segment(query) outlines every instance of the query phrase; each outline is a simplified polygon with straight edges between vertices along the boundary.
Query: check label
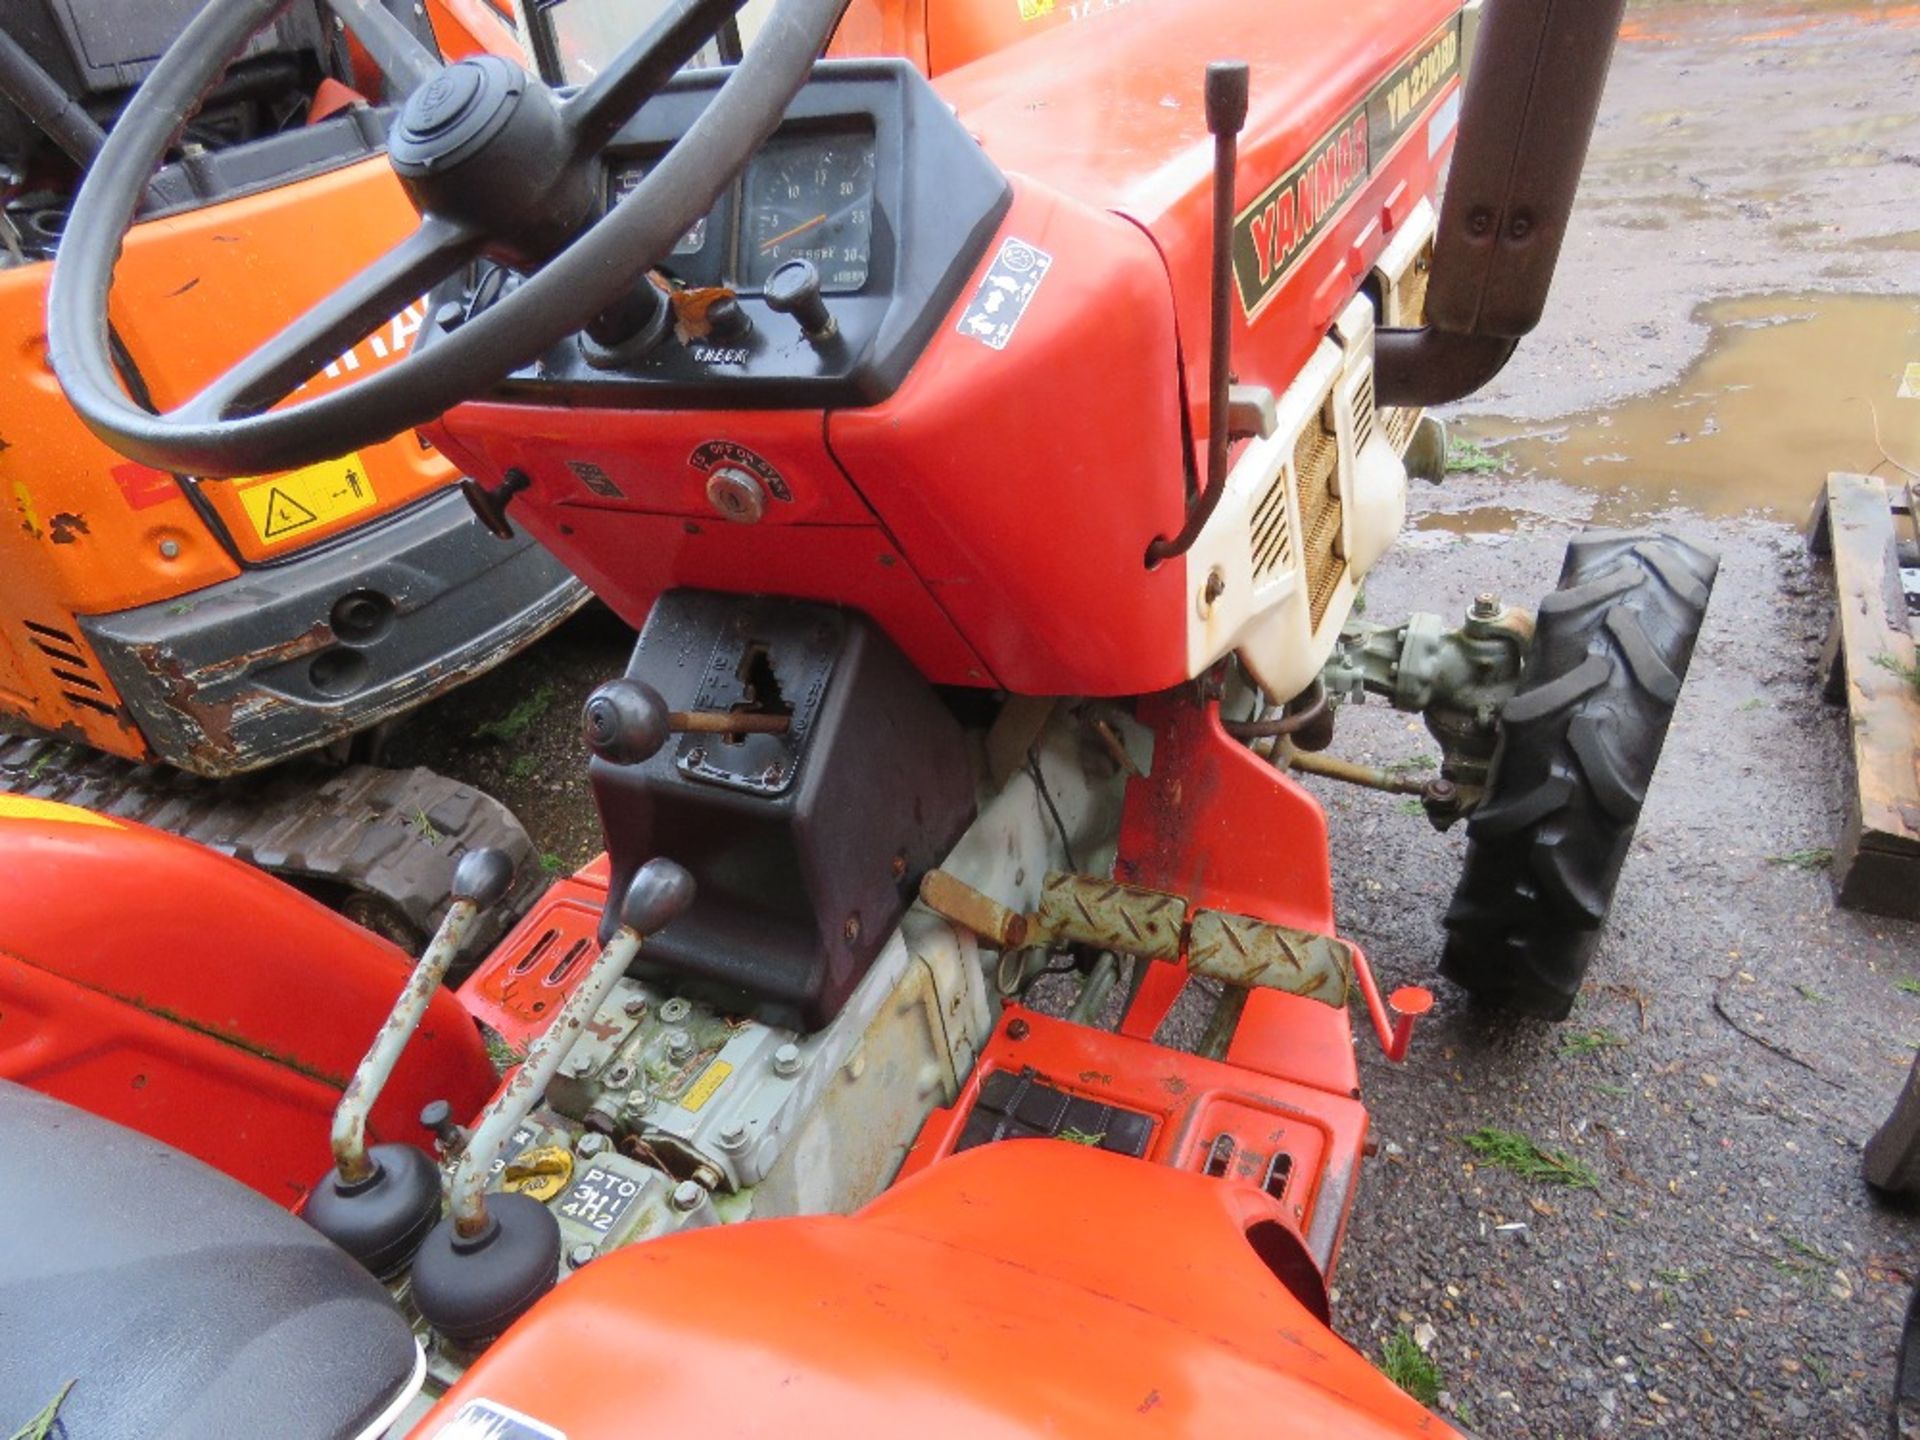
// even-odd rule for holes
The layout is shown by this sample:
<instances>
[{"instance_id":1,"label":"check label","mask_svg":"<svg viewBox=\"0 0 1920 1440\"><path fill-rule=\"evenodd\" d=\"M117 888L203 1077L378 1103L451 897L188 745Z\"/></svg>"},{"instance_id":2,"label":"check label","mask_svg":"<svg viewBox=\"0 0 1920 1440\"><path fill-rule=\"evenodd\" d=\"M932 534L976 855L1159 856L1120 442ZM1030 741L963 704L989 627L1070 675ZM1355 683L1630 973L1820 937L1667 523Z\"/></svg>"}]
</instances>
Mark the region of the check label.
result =
<instances>
[{"instance_id":1,"label":"check label","mask_svg":"<svg viewBox=\"0 0 1920 1440\"><path fill-rule=\"evenodd\" d=\"M358 452L246 485L239 493L245 511L262 543L279 544L376 505L376 495Z\"/></svg>"}]
</instances>

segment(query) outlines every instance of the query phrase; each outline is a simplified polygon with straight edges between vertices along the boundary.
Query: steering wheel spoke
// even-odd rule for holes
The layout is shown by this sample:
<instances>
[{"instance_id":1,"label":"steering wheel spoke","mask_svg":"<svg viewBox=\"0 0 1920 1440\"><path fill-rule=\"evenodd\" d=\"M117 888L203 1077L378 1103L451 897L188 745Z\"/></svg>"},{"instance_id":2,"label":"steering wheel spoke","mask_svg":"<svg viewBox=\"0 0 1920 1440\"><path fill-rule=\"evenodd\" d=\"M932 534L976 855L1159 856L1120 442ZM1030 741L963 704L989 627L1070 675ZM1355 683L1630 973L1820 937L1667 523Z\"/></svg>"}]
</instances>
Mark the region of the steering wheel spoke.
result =
<instances>
[{"instance_id":1,"label":"steering wheel spoke","mask_svg":"<svg viewBox=\"0 0 1920 1440\"><path fill-rule=\"evenodd\" d=\"M473 230L428 217L403 241L348 280L167 417L189 423L215 422L258 414L272 407L377 327L477 256L483 239Z\"/></svg>"},{"instance_id":2,"label":"steering wheel spoke","mask_svg":"<svg viewBox=\"0 0 1920 1440\"><path fill-rule=\"evenodd\" d=\"M642 34L562 105L562 116L571 134L575 156L598 152L623 124L705 45L743 7L747 0L673 0Z\"/></svg>"},{"instance_id":3,"label":"steering wheel spoke","mask_svg":"<svg viewBox=\"0 0 1920 1440\"><path fill-rule=\"evenodd\" d=\"M388 81L389 99L401 100L434 78L442 68L441 58L418 39L414 32L379 0L325 0L328 9L352 34Z\"/></svg>"}]
</instances>

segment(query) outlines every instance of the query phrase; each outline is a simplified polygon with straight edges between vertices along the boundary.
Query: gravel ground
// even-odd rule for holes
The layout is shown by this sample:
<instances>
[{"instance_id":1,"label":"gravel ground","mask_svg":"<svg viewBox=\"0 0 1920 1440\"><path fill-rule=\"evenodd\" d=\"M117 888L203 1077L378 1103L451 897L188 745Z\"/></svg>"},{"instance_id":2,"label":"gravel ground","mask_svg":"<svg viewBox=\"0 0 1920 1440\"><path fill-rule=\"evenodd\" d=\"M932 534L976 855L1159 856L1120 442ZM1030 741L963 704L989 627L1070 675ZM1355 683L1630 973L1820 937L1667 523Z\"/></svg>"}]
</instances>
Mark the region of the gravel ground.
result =
<instances>
[{"instance_id":1,"label":"gravel ground","mask_svg":"<svg viewBox=\"0 0 1920 1440\"><path fill-rule=\"evenodd\" d=\"M1463 475L1417 495L1409 534L1369 581L1370 619L1422 608L1453 614L1486 588L1527 603L1552 588L1565 540L1584 523L1657 523L1722 551L1720 583L1588 990L1567 1025L1496 1023L1444 986L1405 1066L1385 1065L1363 1037L1364 1079L1383 1153L1365 1172L1337 1282L1339 1328L1370 1355L1398 1330L1426 1343L1448 1410L1486 1437L1576 1437L1660 1430L1687 1436L1879 1435L1901 1309L1920 1250L1913 1219L1872 1204L1859 1178L1859 1149L1897 1093L1920 1032L1920 931L1835 909L1819 855L1834 842L1849 781L1842 718L1819 702L1813 667L1826 605L1789 519L1828 467L1865 467L1872 429L1825 375L1851 342L1794 322L1814 313L1868 343L1914 310L1822 309L1821 291L1884 296L1907 289L1920 239L1920 110L1913 101L1920 18L1912 5L1634 6L1548 319L1464 427L1505 457L1507 473ZM598 846L573 719L587 690L622 667L631 636L600 613L438 706L397 740L392 758L473 779L515 806L557 869L580 862ZM1436 834L1391 798L1325 786L1342 923L1390 983L1428 982L1464 839ZM1715 404L1757 385L1793 439L1677 466L1668 446L1713 432ZM1592 1171L1591 1188L1533 1182L1481 1163L1460 1137L1488 1125L1520 1132ZM1337 753L1382 762L1428 752L1419 722L1372 707L1344 717ZM1890 447L1920 433L1889 398L1874 414ZM1713 367L1749 343L1769 348L1732 378Z\"/></svg>"}]
</instances>

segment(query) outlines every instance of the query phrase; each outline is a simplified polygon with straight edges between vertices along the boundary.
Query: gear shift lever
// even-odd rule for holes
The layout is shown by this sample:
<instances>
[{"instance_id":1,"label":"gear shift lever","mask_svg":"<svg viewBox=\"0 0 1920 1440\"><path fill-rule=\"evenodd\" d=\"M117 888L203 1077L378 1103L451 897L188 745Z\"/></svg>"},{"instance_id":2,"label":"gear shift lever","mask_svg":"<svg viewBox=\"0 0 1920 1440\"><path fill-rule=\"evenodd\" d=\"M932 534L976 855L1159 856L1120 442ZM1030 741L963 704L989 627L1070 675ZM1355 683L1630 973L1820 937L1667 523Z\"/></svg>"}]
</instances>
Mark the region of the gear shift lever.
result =
<instances>
[{"instance_id":1,"label":"gear shift lever","mask_svg":"<svg viewBox=\"0 0 1920 1440\"><path fill-rule=\"evenodd\" d=\"M658 857L641 866L626 890L620 912L621 924L476 1125L457 1163L449 1187L449 1211L421 1245L412 1270L412 1297L421 1317L453 1342L472 1343L498 1334L556 1282L560 1247L559 1226L545 1206L522 1194L486 1195L488 1170L511 1134L543 1094L580 1034L625 972L645 939L690 908L695 884L685 868Z\"/></svg>"},{"instance_id":2,"label":"gear shift lever","mask_svg":"<svg viewBox=\"0 0 1920 1440\"><path fill-rule=\"evenodd\" d=\"M415 1146L395 1143L367 1147L366 1130L369 1114L479 913L503 899L513 880L514 866L506 854L490 848L466 852L456 867L449 910L418 961L398 1001L342 1095L331 1130L335 1167L314 1187L303 1213L307 1221L383 1279L402 1268L439 1214L439 1175L433 1161Z\"/></svg>"}]
</instances>

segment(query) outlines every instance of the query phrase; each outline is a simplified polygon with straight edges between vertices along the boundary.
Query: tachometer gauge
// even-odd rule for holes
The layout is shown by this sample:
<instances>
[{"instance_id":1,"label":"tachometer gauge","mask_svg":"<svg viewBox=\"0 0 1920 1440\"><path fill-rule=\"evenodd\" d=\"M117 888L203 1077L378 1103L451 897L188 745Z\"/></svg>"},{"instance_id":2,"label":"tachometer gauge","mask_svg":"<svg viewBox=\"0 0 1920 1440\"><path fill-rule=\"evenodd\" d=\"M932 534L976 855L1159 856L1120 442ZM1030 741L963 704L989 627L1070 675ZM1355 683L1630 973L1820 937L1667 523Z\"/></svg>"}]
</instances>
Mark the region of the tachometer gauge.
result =
<instances>
[{"instance_id":1,"label":"tachometer gauge","mask_svg":"<svg viewBox=\"0 0 1920 1440\"><path fill-rule=\"evenodd\" d=\"M871 264L875 157L870 137L801 135L779 138L765 146L745 177L739 285L755 291L780 264L800 258L812 261L821 275L823 291L843 293L860 289L866 282Z\"/></svg>"}]
</instances>

